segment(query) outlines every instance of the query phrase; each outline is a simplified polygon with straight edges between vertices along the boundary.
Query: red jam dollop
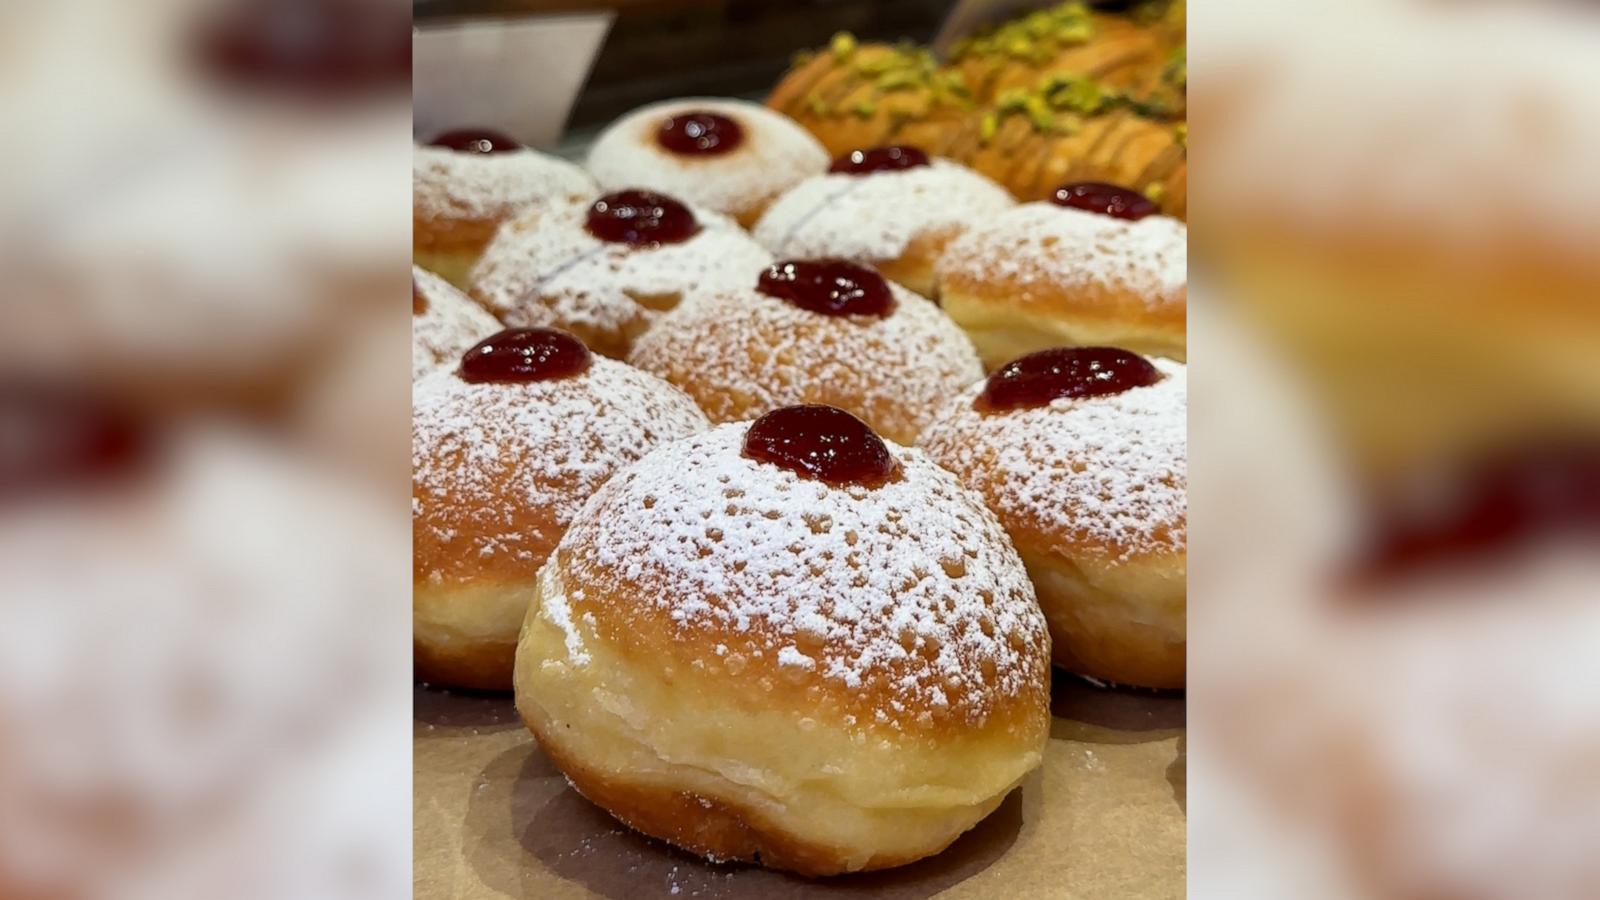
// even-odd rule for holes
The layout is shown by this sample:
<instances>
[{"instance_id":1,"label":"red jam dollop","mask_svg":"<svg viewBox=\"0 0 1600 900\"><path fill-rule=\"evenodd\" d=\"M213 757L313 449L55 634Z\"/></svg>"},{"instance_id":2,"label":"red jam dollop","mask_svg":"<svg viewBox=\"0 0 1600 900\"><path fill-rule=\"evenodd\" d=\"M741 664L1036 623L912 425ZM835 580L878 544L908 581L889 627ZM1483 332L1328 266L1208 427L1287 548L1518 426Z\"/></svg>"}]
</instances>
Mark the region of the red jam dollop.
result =
<instances>
[{"instance_id":1,"label":"red jam dollop","mask_svg":"<svg viewBox=\"0 0 1600 900\"><path fill-rule=\"evenodd\" d=\"M700 227L692 211L679 201L661 194L640 190L626 190L604 195L592 205L587 214L586 231L602 241L635 245L680 243L694 236Z\"/></svg>"},{"instance_id":2,"label":"red jam dollop","mask_svg":"<svg viewBox=\"0 0 1600 900\"><path fill-rule=\"evenodd\" d=\"M517 328L503 331L480 342L464 354L459 371L460 378L470 383L508 383L545 381L575 376L587 370L591 364L591 353L580 340L567 332L548 328Z\"/></svg>"},{"instance_id":3,"label":"red jam dollop","mask_svg":"<svg viewBox=\"0 0 1600 900\"><path fill-rule=\"evenodd\" d=\"M775 263L763 272L758 281L758 290L767 295L784 300L799 308L825 315L836 316L866 315L882 318L890 315L894 308L894 299L886 280L869 268L845 260L788 260Z\"/></svg>"},{"instance_id":4,"label":"red jam dollop","mask_svg":"<svg viewBox=\"0 0 1600 900\"><path fill-rule=\"evenodd\" d=\"M807 478L838 486L853 485L877 487L898 475L899 464L884 441L865 422L845 411L826 405L803 405L782 408L766 414L751 424L743 444L743 456L780 466Z\"/></svg>"},{"instance_id":5,"label":"red jam dollop","mask_svg":"<svg viewBox=\"0 0 1600 900\"><path fill-rule=\"evenodd\" d=\"M201 23L196 38L196 53L207 74L230 87L286 93L305 100L320 101L409 87L412 74L412 23L409 9L376 0L235 0Z\"/></svg>"},{"instance_id":6,"label":"red jam dollop","mask_svg":"<svg viewBox=\"0 0 1600 900\"><path fill-rule=\"evenodd\" d=\"M1056 189L1049 199L1057 205L1109 216L1130 221L1136 221L1158 213L1160 207L1144 195L1130 189L1102 182L1079 182L1064 185Z\"/></svg>"},{"instance_id":7,"label":"red jam dollop","mask_svg":"<svg viewBox=\"0 0 1600 900\"><path fill-rule=\"evenodd\" d=\"M491 154L515 151L523 149L523 145L507 135L493 130L478 128L449 130L435 137L429 144L465 153Z\"/></svg>"},{"instance_id":8,"label":"red jam dollop","mask_svg":"<svg viewBox=\"0 0 1600 900\"><path fill-rule=\"evenodd\" d=\"M828 172L836 174L861 175L884 171L894 171L930 165L930 160L926 153L915 147L904 145L892 145L865 149L855 150L834 160Z\"/></svg>"},{"instance_id":9,"label":"red jam dollop","mask_svg":"<svg viewBox=\"0 0 1600 900\"><path fill-rule=\"evenodd\" d=\"M1507 449L1428 473L1425 490L1389 492L1368 501L1373 535L1353 574L1357 586L1378 584L1442 566L1495 558L1542 540L1600 536L1600 445L1590 438Z\"/></svg>"},{"instance_id":10,"label":"red jam dollop","mask_svg":"<svg viewBox=\"0 0 1600 900\"><path fill-rule=\"evenodd\" d=\"M38 491L108 481L128 474L147 460L152 444L144 426L130 411L93 392L76 386L38 382L23 377L0 380L0 453L0 501L26 496Z\"/></svg>"},{"instance_id":11,"label":"red jam dollop","mask_svg":"<svg viewBox=\"0 0 1600 900\"><path fill-rule=\"evenodd\" d=\"M736 149L744 140L743 128L734 120L719 114L703 111L686 111L667 118L658 129L657 140L667 150L683 155L720 155Z\"/></svg>"},{"instance_id":12,"label":"red jam dollop","mask_svg":"<svg viewBox=\"0 0 1600 900\"><path fill-rule=\"evenodd\" d=\"M988 412L1041 407L1056 399L1119 394L1133 388L1153 385L1163 377L1158 369L1144 357L1122 349L1102 347L1054 348L1026 355L1006 364L991 374L974 404L979 411Z\"/></svg>"}]
</instances>

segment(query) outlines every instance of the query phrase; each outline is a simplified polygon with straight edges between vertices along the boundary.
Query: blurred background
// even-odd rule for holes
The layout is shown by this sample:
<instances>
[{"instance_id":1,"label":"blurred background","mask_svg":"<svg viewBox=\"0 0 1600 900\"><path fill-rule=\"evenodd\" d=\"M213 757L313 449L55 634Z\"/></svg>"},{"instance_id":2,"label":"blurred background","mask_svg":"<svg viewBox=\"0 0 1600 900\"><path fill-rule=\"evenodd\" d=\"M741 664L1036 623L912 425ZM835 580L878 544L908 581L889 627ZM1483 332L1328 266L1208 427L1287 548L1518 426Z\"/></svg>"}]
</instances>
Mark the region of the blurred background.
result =
<instances>
[{"instance_id":1,"label":"blurred background","mask_svg":"<svg viewBox=\"0 0 1600 900\"><path fill-rule=\"evenodd\" d=\"M0 9L0 112L10 124L0 136L0 367L0 895L8 898L403 897L409 886L409 675L406 312L411 29L409 5L368 0L156 0L139 4L73 0Z\"/></svg>"},{"instance_id":2,"label":"blurred background","mask_svg":"<svg viewBox=\"0 0 1600 900\"><path fill-rule=\"evenodd\" d=\"M1191 487L1190 893L1206 897L1575 898L1600 896L1600 581L1600 260L1600 173L1592 163L1600 103L1600 20L1593 4L1363 1L1331 5L1209 0L1191 8L1191 106L1197 179L1193 191Z\"/></svg>"},{"instance_id":3,"label":"blurred background","mask_svg":"<svg viewBox=\"0 0 1600 900\"><path fill-rule=\"evenodd\" d=\"M579 133L592 133L629 110L655 100L698 95L765 97L798 50L825 45L834 33L848 30L864 40L929 42L953 5L949 0L803 0L782 3L756 0L511 0L419 0L415 15L420 28L470 18L504 18L530 14L614 13L613 25L573 111L568 126Z\"/></svg>"}]
</instances>

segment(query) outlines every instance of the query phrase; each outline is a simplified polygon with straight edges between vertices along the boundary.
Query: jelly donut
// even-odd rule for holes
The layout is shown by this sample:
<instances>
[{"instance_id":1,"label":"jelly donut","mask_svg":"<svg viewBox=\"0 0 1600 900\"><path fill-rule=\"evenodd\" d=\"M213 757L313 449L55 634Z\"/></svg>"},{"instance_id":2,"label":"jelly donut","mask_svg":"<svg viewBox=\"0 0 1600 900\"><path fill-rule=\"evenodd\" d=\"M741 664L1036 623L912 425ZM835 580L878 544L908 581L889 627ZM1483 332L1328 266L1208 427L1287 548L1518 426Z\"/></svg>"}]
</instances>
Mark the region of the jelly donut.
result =
<instances>
[{"instance_id":1,"label":"jelly donut","mask_svg":"<svg viewBox=\"0 0 1600 900\"><path fill-rule=\"evenodd\" d=\"M455 366L465 352L479 341L502 329L494 317L439 276L417 266L412 266L412 375L413 381L442 366Z\"/></svg>"},{"instance_id":2,"label":"jelly donut","mask_svg":"<svg viewBox=\"0 0 1600 900\"><path fill-rule=\"evenodd\" d=\"M1057 188L1049 202L1027 203L978 225L950 245L938 268L938 288L943 307L969 334L989 368L1021 355L1057 345L1110 345L1182 361L1186 351L1187 233L1185 223L1159 214L1157 205L1135 192L1105 184L1077 183Z\"/></svg>"},{"instance_id":3,"label":"jelly donut","mask_svg":"<svg viewBox=\"0 0 1600 900\"><path fill-rule=\"evenodd\" d=\"M456 370L439 370L415 384L412 434L414 634L415 669L418 679L474 689L509 690L516 639L536 574L580 506L611 474L660 444L695 433L709 425L689 399L667 384L615 361L592 356L575 337L549 328L502 331L469 350Z\"/></svg>"},{"instance_id":4,"label":"jelly donut","mask_svg":"<svg viewBox=\"0 0 1600 900\"><path fill-rule=\"evenodd\" d=\"M754 103L730 99L688 98L655 103L632 111L611 125L599 136L588 155L587 168L605 191L637 186L663 192L732 217L745 227L753 225L774 198L800 181L828 169L829 155L812 135L786 116Z\"/></svg>"},{"instance_id":5,"label":"jelly donut","mask_svg":"<svg viewBox=\"0 0 1600 900\"><path fill-rule=\"evenodd\" d=\"M426 145L415 147L413 170L413 261L463 287L469 270L502 224L529 207L551 203L576 202L593 196L596 191L593 180L578 165L526 148L513 139L486 129L447 131Z\"/></svg>"},{"instance_id":6,"label":"jelly donut","mask_svg":"<svg viewBox=\"0 0 1600 900\"><path fill-rule=\"evenodd\" d=\"M584 508L539 576L517 651L515 702L541 747L579 792L633 828L712 859L746 861L814 876L897 866L938 852L992 811L1041 759L1048 733L1048 633L1021 562L992 512L922 452L888 443L841 409L813 406L780 409L752 423L732 423L660 448L609 481Z\"/></svg>"},{"instance_id":7,"label":"jelly donut","mask_svg":"<svg viewBox=\"0 0 1600 900\"><path fill-rule=\"evenodd\" d=\"M1061 348L1039 352L1012 362L957 397L926 430L921 441L930 456L983 496L1004 524L1028 568L1052 632L1055 664L1071 671L1119 684L1156 688L1181 688L1185 682L1186 630L1186 367L1110 348Z\"/></svg>"},{"instance_id":8,"label":"jelly donut","mask_svg":"<svg viewBox=\"0 0 1600 900\"><path fill-rule=\"evenodd\" d=\"M0 377L0 416L7 436L0 472L0 570L5 572L5 625L0 634L0 895L10 899L102 896L110 880L148 896L238 896L239 865L216 865L225 857L260 872L243 847L281 847L320 874L288 883L255 881L265 896L301 896L328 882L328 866L357 848L379 849L375 822L334 813L355 795L402 816L405 808L379 796L406 776L382 760L387 753L358 738L404 719L392 699L404 676L393 651L405 627L391 604L402 527L388 502L350 485L256 429L201 415L177 422L145 417L81 384L67 385L9 371ZM281 812L288 800L317 819L316 841L295 841L307 820L286 824ZM191 865L199 831L226 836L203 866ZM349 769L377 768L396 780L374 783ZM393 853L366 856L385 872ZM214 882L202 869L232 880L234 887Z\"/></svg>"},{"instance_id":9,"label":"jelly donut","mask_svg":"<svg viewBox=\"0 0 1600 900\"><path fill-rule=\"evenodd\" d=\"M549 207L534 210L508 224L494 240L471 276L472 296L510 326L556 326L578 335L592 350L616 358L625 357L634 340L661 315L695 294L747 283L751 272L769 263L772 257L729 218L655 192L629 189L603 195L587 206Z\"/></svg>"},{"instance_id":10,"label":"jelly donut","mask_svg":"<svg viewBox=\"0 0 1600 900\"><path fill-rule=\"evenodd\" d=\"M854 151L835 160L828 173L801 182L774 202L753 229L753 236L776 255L792 257L837 257L872 265L886 277L926 297L935 297L936 282L935 267L947 244L975 222L989 218L1015 206L1011 196L993 181L953 161L931 158L917 147L888 146Z\"/></svg>"},{"instance_id":11,"label":"jelly donut","mask_svg":"<svg viewBox=\"0 0 1600 900\"><path fill-rule=\"evenodd\" d=\"M629 361L685 389L715 423L749 419L783 405L821 402L847 410L890 439L910 444L946 399L983 374L970 342L933 303L888 281L869 268L840 260L793 260L773 264L751 280L755 284L684 306L668 315L638 343Z\"/></svg>"}]
</instances>

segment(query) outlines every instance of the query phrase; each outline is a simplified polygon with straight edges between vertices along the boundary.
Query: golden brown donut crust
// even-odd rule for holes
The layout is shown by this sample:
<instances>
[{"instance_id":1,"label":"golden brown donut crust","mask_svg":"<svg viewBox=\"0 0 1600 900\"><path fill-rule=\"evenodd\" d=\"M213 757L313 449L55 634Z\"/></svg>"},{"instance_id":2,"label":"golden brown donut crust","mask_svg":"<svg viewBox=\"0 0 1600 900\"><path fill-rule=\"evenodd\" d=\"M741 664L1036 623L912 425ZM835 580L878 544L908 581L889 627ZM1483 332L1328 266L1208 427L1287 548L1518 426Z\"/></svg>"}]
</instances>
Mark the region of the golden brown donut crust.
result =
<instances>
[{"instance_id":1,"label":"golden brown donut crust","mask_svg":"<svg viewBox=\"0 0 1600 900\"><path fill-rule=\"evenodd\" d=\"M753 290L683 306L664 317L635 347L628 361L684 389L715 424L753 419L777 407L795 404L825 404L841 408L863 419L879 434L900 443L912 443L945 397L979 377L981 368L968 340L931 302L892 283L897 308L889 319L829 316L803 311Z\"/></svg>"},{"instance_id":2,"label":"golden brown donut crust","mask_svg":"<svg viewBox=\"0 0 1600 900\"><path fill-rule=\"evenodd\" d=\"M1186 360L1187 336L1186 285L1171 302L1152 307L1147 298L1128 290L1102 285L1063 286L1029 279L993 274L985 280L968 273L946 273L938 278L937 290L941 306L968 334L988 371L1020 356L1054 346L1113 346L1180 361Z\"/></svg>"},{"instance_id":3,"label":"golden brown donut crust","mask_svg":"<svg viewBox=\"0 0 1600 900\"><path fill-rule=\"evenodd\" d=\"M741 862L779 869L810 877L824 877L849 872L871 871L902 866L941 852L961 836L955 833L943 845L927 847L914 853L874 854L863 863L855 863L832 846L800 840L752 810L689 791L635 784L612 778L563 753L558 745L540 737L536 724L524 719L546 756L557 765L580 794L643 835L654 836L715 862ZM984 806L976 817L980 821L1004 801L1004 793Z\"/></svg>"},{"instance_id":4,"label":"golden brown donut crust","mask_svg":"<svg viewBox=\"0 0 1600 900\"><path fill-rule=\"evenodd\" d=\"M636 246L602 241L586 230L587 206L573 205L532 209L503 226L472 271L470 295L511 327L555 327L576 334L591 350L614 359L625 358L636 340L666 313L691 299L724 288L752 284L761 270L771 262L771 255L726 216L690 204L700 228L683 242Z\"/></svg>"},{"instance_id":5,"label":"golden brown donut crust","mask_svg":"<svg viewBox=\"0 0 1600 900\"><path fill-rule=\"evenodd\" d=\"M1187 286L1187 229L1175 220L1157 215L1132 223L1043 203L1021 205L970 230L948 247L938 266L939 292L943 309L970 334L988 369L1027 353L1055 346L1113 346L1182 361L1186 358Z\"/></svg>"},{"instance_id":6,"label":"golden brown donut crust","mask_svg":"<svg viewBox=\"0 0 1600 900\"><path fill-rule=\"evenodd\" d=\"M984 413L972 409L977 387L954 399L925 432L922 443L934 459L983 496L1002 521L1022 557L1050 627L1054 662L1063 668L1113 683L1152 688L1182 688L1185 680L1187 523L1183 392L1180 364L1157 362L1169 381L1122 395L1058 402L1047 408Z\"/></svg>"},{"instance_id":7,"label":"golden brown donut crust","mask_svg":"<svg viewBox=\"0 0 1600 900\"><path fill-rule=\"evenodd\" d=\"M570 517L609 472L637 459L658 443L693 433L707 424L687 398L667 385L614 361L594 359L589 372L575 378L542 383L467 385L451 370L441 370L418 381L418 406L413 425L413 606L415 668L418 679L484 690L509 689L516 638L530 599L533 579L564 533Z\"/></svg>"},{"instance_id":8,"label":"golden brown donut crust","mask_svg":"<svg viewBox=\"0 0 1600 900\"><path fill-rule=\"evenodd\" d=\"M739 454L746 427L735 423L663 448L612 480L591 500L540 574L519 643L515 677L519 711L540 742L580 789L634 827L698 852L820 875L900 864L937 852L985 816L1038 764L1048 729L1048 635L1019 558L982 502L916 450L899 449L903 477L867 493L815 483Z\"/></svg>"},{"instance_id":9,"label":"golden brown donut crust","mask_svg":"<svg viewBox=\"0 0 1600 900\"><path fill-rule=\"evenodd\" d=\"M432 146L414 147L413 192L413 262L464 289L469 271L502 224L532 206L553 203L571 203L590 197L595 190L592 180L572 163L529 150L490 154L457 153Z\"/></svg>"},{"instance_id":10,"label":"golden brown donut crust","mask_svg":"<svg viewBox=\"0 0 1600 900\"><path fill-rule=\"evenodd\" d=\"M980 727L965 719L970 703L955 694L949 707L910 707L891 724L878 722L874 715L904 700L887 677L870 689L854 691L777 663L777 642L760 635L683 631L667 615L636 617L638 583L622 591L603 590L576 577L557 552L546 568L561 571L569 620L581 622L583 653L610 661L594 679L595 689L615 691L624 701L591 696L583 681L559 689L579 696L555 698L546 668L561 652L543 608L549 596L544 572L523 630L515 677L519 712L546 754L583 794L631 827L712 859L746 861L815 877L898 866L937 853L991 812L1034 764L1028 748L1041 746L1048 732L1048 689L1043 673L1044 641L1032 649L1041 668L1028 689L1006 698L971 698L989 709ZM715 717L717 736L743 751L765 739L781 742L775 753L803 755L816 761L785 773L770 747L764 759L752 758L741 770L803 785L792 795L776 801L764 791L742 792L740 783L706 775L704 763L677 747L649 771L599 763L586 753L619 751L616 737L599 738L596 725L561 717L557 700L584 707L619 702L662 718L654 727L672 729L677 716ZM818 810L851 816L857 799L844 788L807 789L802 782L832 768L848 772L856 785L888 772L890 764L905 766L955 798L935 808L882 806L860 810L865 822L817 824ZM627 743L628 754L660 752L652 745ZM699 789L675 763L702 777Z\"/></svg>"},{"instance_id":11,"label":"golden brown donut crust","mask_svg":"<svg viewBox=\"0 0 1600 900\"><path fill-rule=\"evenodd\" d=\"M971 226L1015 207L1012 196L991 180L947 159L932 157L924 164L897 170L856 174L832 172L805 180L778 198L752 232L755 238L780 258L838 258L874 267L887 278L931 300L936 289L936 265L948 245Z\"/></svg>"},{"instance_id":12,"label":"golden brown donut crust","mask_svg":"<svg viewBox=\"0 0 1600 900\"><path fill-rule=\"evenodd\" d=\"M913 238L902 253L894 259L878 261L874 266L884 277L926 298L938 299L937 264L948 244L960 234L958 229L940 231L923 233Z\"/></svg>"},{"instance_id":13,"label":"golden brown donut crust","mask_svg":"<svg viewBox=\"0 0 1600 900\"><path fill-rule=\"evenodd\" d=\"M1019 548L1033 581L1052 636L1052 660L1058 667L1116 684L1159 689L1182 689L1186 680L1186 552L1154 554L1108 566L1091 559L1075 559L1059 553Z\"/></svg>"},{"instance_id":14,"label":"golden brown donut crust","mask_svg":"<svg viewBox=\"0 0 1600 900\"><path fill-rule=\"evenodd\" d=\"M722 628L687 629L671 609L641 604L628 598L644 586L622 577L615 587L584 579L571 565L561 565L570 596L582 596L583 600L569 600L574 617L592 616L596 636L622 656L635 659L669 659L669 668L687 668L715 680L738 680L760 686L760 707L784 709L825 721L873 721L877 711L906 703L896 685L922 668L916 660L861 685L848 686L817 669L803 670L780 664L774 637L761 628L732 633ZM970 731L968 716L981 705L985 731L1022 736L1039 726L1038 712L1046 698L1044 679L1036 679L1029 689L1010 695L978 696L962 686L944 685L948 705L914 710L893 731L926 741L947 740ZM793 642L800 652L814 657L825 641L799 634ZM985 668L982 658L963 659L963 667L974 672ZM937 653L931 646L924 653Z\"/></svg>"}]
</instances>

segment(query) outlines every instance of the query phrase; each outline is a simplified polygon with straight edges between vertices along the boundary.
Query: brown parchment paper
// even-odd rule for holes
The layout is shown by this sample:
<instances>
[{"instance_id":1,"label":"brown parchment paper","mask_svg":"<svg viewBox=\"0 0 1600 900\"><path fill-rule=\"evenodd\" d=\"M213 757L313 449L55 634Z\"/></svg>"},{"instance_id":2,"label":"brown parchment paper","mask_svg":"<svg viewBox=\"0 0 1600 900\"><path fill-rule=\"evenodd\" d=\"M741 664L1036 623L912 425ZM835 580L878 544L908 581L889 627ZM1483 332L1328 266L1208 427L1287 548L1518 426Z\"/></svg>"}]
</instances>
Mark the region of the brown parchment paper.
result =
<instances>
[{"instance_id":1,"label":"brown parchment paper","mask_svg":"<svg viewBox=\"0 0 1600 900\"><path fill-rule=\"evenodd\" d=\"M814 882L750 867L712 865L631 832L576 794L538 749L516 716L510 696L460 694L418 686L415 696L414 763L414 894L420 900L499 898L645 900L689 898L785 899L870 897L904 900L927 898L1084 898L1088 900L1182 897L1185 889L1185 809L1184 702L1180 696L1102 690L1058 674L1053 687L1054 724L1044 763L995 813L937 857L900 869Z\"/></svg>"}]
</instances>

